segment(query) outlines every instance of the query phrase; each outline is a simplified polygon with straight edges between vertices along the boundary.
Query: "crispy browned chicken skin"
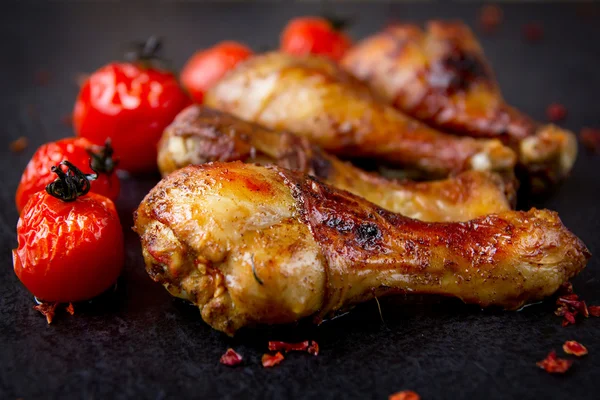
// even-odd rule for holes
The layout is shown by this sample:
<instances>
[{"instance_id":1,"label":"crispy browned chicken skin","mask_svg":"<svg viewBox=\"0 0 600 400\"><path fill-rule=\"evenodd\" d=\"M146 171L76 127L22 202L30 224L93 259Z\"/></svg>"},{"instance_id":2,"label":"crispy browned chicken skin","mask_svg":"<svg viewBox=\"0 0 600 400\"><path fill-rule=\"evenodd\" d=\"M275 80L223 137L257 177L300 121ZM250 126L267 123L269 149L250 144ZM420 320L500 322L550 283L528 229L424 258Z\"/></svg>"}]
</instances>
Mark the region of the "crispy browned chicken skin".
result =
<instances>
[{"instance_id":1,"label":"crispy browned chicken skin","mask_svg":"<svg viewBox=\"0 0 600 400\"><path fill-rule=\"evenodd\" d=\"M416 120L401 113L377 97L364 85L329 60L313 56L297 57L280 53L269 53L264 55L256 56L241 64L219 81L206 95L205 105L231 113L245 120L256 122L272 129L289 131L303 136L330 153L347 157L359 157L374 158L382 162L423 171L428 177L442 177L470 169L498 171L511 170L517 161L514 152L495 139L476 139L449 135L439 132Z\"/></svg>"},{"instance_id":2,"label":"crispy browned chicken skin","mask_svg":"<svg viewBox=\"0 0 600 400\"><path fill-rule=\"evenodd\" d=\"M340 189L347 190L386 209L413 218L429 221L464 221L480 216L509 210L515 196L514 179L504 179L494 173L483 171L468 171L444 180L420 183L385 179L377 175L365 172L324 152L304 138L289 133L272 131L255 124L241 120L229 114L193 104L180 113L175 120L165 131L159 144L158 163L160 171L164 175L188 165L217 161L239 161L278 165L312 175Z\"/></svg>"},{"instance_id":3,"label":"crispy browned chicken skin","mask_svg":"<svg viewBox=\"0 0 600 400\"><path fill-rule=\"evenodd\" d=\"M317 319L375 296L397 293L432 293L457 297L467 302L483 306L498 305L511 310L554 293L561 284L576 274L585 266L589 253L583 243L563 226L556 213L544 210L510 211L461 223L426 223L386 211L356 196L320 183L311 177L285 169L233 162L188 166L167 176L143 200L135 214L135 230L140 236L148 273L154 280L163 284L172 294L197 304L205 321L216 329L231 335L246 325L289 323L310 315Z\"/></svg>"},{"instance_id":4,"label":"crispy browned chicken skin","mask_svg":"<svg viewBox=\"0 0 600 400\"><path fill-rule=\"evenodd\" d=\"M553 125L541 125L505 103L491 67L471 30L464 23L433 21L428 23L425 31L412 24L395 25L358 43L342 60L342 66L357 77L366 82L379 94L404 112L435 127L458 134L484 138L499 138L516 151L534 189L544 189L565 178L569 173L576 158L577 146L575 136L570 132Z\"/></svg>"}]
</instances>

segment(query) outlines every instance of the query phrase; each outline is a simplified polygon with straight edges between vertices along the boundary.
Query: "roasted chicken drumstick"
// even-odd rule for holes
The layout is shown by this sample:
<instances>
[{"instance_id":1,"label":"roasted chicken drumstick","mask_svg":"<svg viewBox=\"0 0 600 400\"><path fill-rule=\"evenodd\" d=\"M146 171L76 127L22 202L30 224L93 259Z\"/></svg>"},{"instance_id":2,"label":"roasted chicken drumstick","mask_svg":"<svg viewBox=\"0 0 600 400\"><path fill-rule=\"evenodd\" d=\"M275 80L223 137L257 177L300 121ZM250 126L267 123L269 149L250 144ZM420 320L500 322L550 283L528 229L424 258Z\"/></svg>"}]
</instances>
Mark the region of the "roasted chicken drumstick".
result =
<instances>
[{"instance_id":1,"label":"roasted chicken drumstick","mask_svg":"<svg viewBox=\"0 0 600 400\"><path fill-rule=\"evenodd\" d=\"M203 319L215 329L231 334L247 325L289 323L308 316L319 318L378 296L396 293L431 293L457 297L466 302L486 306L495 305L513 309L554 293L560 285L580 271L585 266L589 253L583 243L563 226L556 213L546 210L510 211L460 223L427 223L391 213L349 193L318 182L315 178L285 169L234 162L185 167L167 176L145 197L135 214L135 230L140 236L148 273L154 280L163 284L172 294L198 304Z\"/></svg>"},{"instance_id":2,"label":"roasted chicken drumstick","mask_svg":"<svg viewBox=\"0 0 600 400\"><path fill-rule=\"evenodd\" d=\"M340 189L347 190L386 209L413 218L429 221L464 221L480 216L509 210L515 198L515 186L512 179L505 180L496 174L485 171L467 171L446 180L417 183L409 181L388 180L374 174L368 173L325 153L306 139L289 133L272 131L255 124L241 120L229 114L196 105L185 109L165 131L159 145L158 166L163 175L191 164L200 164L213 161L239 161L278 165L312 175Z\"/></svg>"},{"instance_id":3,"label":"roasted chicken drumstick","mask_svg":"<svg viewBox=\"0 0 600 400\"><path fill-rule=\"evenodd\" d=\"M439 132L416 120L403 114L374 96L368 88L330 61L316 57L296 57L280 53L270 53L254 57L239 65L215 85L206 95L205 105L231 113L243 119L259 123L272 129L285 130L304 136L330 153L347 157L359 157L376 158L380 161L421 171L429 177L442 177L469 169L499 171L511 170L516 162L515 153L496 139L476 139L449 135Z\"/></svg>"},{"instance_id":4,"label":"roasted chicken drumstick","mask_svg":"<svg viewBox=\"0 0 600 400\"><path fill-rule=\"evenodd\" d=\"M392 103L400 110L435 127L458 134L482 138L498 138L518 152L520 164L525 170L533 189L544 189L565 178L570 171L576 158L577 148L575 136L570 132L553 125L541 125L505 103L491 67L471 30L462 22L431 21L425 31L414 25L395 25L360 42L342 59L342 66L358 78L368 83L374 91Z\"/></svg>"}]
</instances>

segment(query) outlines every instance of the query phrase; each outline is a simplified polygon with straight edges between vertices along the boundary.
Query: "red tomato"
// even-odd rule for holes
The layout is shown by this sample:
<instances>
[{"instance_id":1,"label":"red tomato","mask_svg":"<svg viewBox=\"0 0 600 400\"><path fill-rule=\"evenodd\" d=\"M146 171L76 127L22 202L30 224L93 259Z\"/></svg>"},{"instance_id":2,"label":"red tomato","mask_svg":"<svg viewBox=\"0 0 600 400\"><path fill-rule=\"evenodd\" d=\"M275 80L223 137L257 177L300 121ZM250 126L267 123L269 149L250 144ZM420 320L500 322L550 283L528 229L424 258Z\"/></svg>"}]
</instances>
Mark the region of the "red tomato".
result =
<instances>
[{"instance_id":1,"label":"red tomato","mask_svg":"<svg viewBox=\"0 0 600 400\"><path fill-rule=\"evenodd\" d=\"M92 74L80 90L74 109L73 121L76 134L87 139L96 144L102 144L107 138L111 138L116 157L120 159L119 168L134 173L156 170L157 144L164 129L182 109L191 103L190 99L180 87L175 76L169 72L153 68L140 63L111 63Z\"/></svg>"},{"instance_id":2,"label":"red tomato","mask_svg":"<svg viewBox=\"0 0 600 400\"><path fill-rule=\"evenodd\" d=\"M299 55L314 54L325 56L335 61L339 61L351 46L352 42L348 35L341 31L337 30L328 20L318 17L302 17L293 19L288 23L283 32L280 39L280 47L281 51L291 54Z\"/></svg>"},{"instance_id":3,"label":"red tomato","mask_svg":"<svg viewBox=\"0 0 600 400\"><path fill-rule=\"evenodd\" d=\"M115 202L120 191L120 183L117 175L112 172L113 163L109 153L105 155L109 157L103 157L105 148L94 145L85 138L67 138L42 145L34 154L25 169L16 193L16 205L19 213L32 195L42 190L58 176L51 171L51 167L66 159L75 165L85 173L90 174L94 173L90 167L90 155L87 150L92 151L99 159L94 163L94 167L99 177L91 183L91 191L106 196Z\"/></svg>"},{"instance_id":4,"label":"red tomato","mask_svg":"<svg viewBox=\"0 0 600 400\"><path fill-rule=\"evenodd\" d=\"M202 50L197 52L188 60L183 69L180 76L182 84L189 93L195 102L201 104L203 101L204 93L230 70L234 68L237 64L251 56L254 53L249 48L242 44L232 41L224 41L208 49Z\"/></svg>"},{"instance_id":5,"label":"red tomato","mask_svg":"<svg viewBox=\"0 0 600 400\"><path fill-rule=\"evenodd\" d=\"M15 274L34 296L48 302L74 302L90 299L100 294L114 284L121 272L124 262L124 250L123 235L117 212L111 200L101 195L91 192L70 202L65 202L43 191L33 195L25 207L17 225L18 248L12 251Z\"/></svg>"}]
</instances>

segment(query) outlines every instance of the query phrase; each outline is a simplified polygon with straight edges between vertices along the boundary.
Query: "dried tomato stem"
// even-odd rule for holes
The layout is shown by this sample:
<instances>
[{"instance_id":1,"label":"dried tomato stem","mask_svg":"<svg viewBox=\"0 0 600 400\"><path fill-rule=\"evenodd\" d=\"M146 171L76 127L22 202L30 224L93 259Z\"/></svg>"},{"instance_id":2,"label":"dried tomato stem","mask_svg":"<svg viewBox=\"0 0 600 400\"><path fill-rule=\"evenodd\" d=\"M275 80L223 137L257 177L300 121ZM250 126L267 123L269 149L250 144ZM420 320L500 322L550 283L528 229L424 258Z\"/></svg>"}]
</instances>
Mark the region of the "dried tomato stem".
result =
<instances>
[{"instance_id":1,"label":"dried tomato stem","mask_svg":"<svg viewBox=\"0 0 600 400\"><path fill-rule=\"evenodd\" d=\"M125 52L125 60L131 62L139 63L147 67L157 65L168 69L169 62L159 54L162 48L162 41L158 36L152 35L146 41L140 42L133 42L130 46L129 50Z\"/></svg>"},{"instance_id":2,"label":"dried tomato stem","mask_svg":"<svg viewBox=\"0 0 600 400\"><path fill-rule=\"evenodd\" d=\"M91 187L90 181L97 179L97 174L85 174L66 159L57 166L52 166L51 171L57 174L58 178L54 181L46 186L46 192L54 197L67 202L75 201L79 197L88 193ZM63 165L67 167L67 171L66 172L60 167Z\"/></svg>"},{"instance_id":3,"label":"dried tomato stem","mask_svg":"<svg viewBox=\"0 0 600 400\"><path fill-rule=\"evenodd\" d=\"M97 150L94 148L90 148L86 149L87 153L91 157L90 164L93 171L97 173L103 173L109 175L114 171L119 162L119 160L113 158L114 151L112 147L110 138L107 138L104 146Z\"/></svg>"}]
</instances>

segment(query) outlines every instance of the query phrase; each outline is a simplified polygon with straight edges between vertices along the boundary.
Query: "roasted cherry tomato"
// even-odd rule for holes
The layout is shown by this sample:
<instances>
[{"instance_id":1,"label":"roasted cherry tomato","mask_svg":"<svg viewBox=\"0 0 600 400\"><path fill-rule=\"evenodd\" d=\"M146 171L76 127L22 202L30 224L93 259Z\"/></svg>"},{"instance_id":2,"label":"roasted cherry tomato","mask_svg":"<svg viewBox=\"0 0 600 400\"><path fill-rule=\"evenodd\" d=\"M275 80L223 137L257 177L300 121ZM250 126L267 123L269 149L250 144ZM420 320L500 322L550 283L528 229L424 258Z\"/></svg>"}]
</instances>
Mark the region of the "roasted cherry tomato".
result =
<instances>
[{"instance_id":1,"label":"roasted cherry tomato","mask_svg":"<svg viewBox=\"0 0 600 400\"><path fill-rule=\"evenodd\" d=\"M25 169L16 193L16 205L19 213L32 195L45 189L47 185L56 179L56 175L51 171L51 167L59 163L63 160L67 160L88 174L95 172L99 175L91 184L91 191L105 196L114 201L117 199L120 189L119 177L114 173L115 162L112 157L112 148L109 141L103 146L98 146L93 144L85 138L67 138L42 145L34 154Z\"/></svg>"},{"instance_id":2,"label":"roasted cherry tomato","mask_svg":"<svg viewBox=\"0 0 600 400\"><path fill-rule=\"evenodd\" d=\"M195 102L201 104L203 100L205 92L229 71L234 68L237 64L251 56L254 53L249 48L242 44L232 41L224 41L208 49L198 51L188 60L183 69L180 76L182 84Z\"/></svg>"},{"instance_id":3,"label":"roasted cherry tomato","mask_svg":"<svg viewBox=\"0 0 600 400\"><path fill-rule=\"evenodd\" d=\"M68 162L62 162L69 168L66 172L61 168L56 170L60 178L48 186L46 191L36 192L30 199L23 210L17 225L18 248L13 251L14 272L31 293L39 299L48 302L73 302L90 299L100 294L115 283L123 267L124 261L124 246L121 225L113 202L106 197L89 191L89 182L84 174Z\"/></svg>"},{"instance_id":4,"label":"roasted cherry tomato","mask_svg":"<svg viewBox=\"0 0 600 400\"><path fill-rule=\"evenodd\" d=\"M287 25L281 35L280 42L280 47L281 51L291 54L299 55L314 54L325 56L335 61L339 61L351 46L352 42L349 36L342 31L331 22L324 18L316 17L302 17L291 20Z\"/></svg>"},{"instance_id":5,"label":"roasted cherry tomato","mask_svg":"<svg viewBox=\"0 0 600 400\"><path fill-rule=\"evenodd\" d=\"M83 85L80 91L74 108L73 123L77 135L89 139L92 143L101 144L110 136L116 155L120 160L119 168L134 173L156 170L157 144L163 131L180 111L192 102L178 84L176 76L169 72L153 65L159 46L157 41L142 46L137 55L137 61L124 63L111 63L94 72Z\"/></svg>"}]
</instances>

